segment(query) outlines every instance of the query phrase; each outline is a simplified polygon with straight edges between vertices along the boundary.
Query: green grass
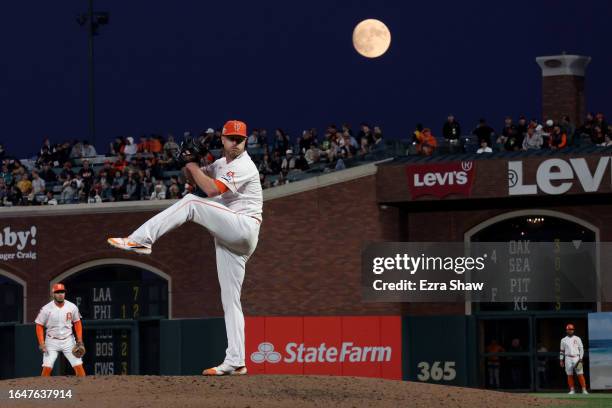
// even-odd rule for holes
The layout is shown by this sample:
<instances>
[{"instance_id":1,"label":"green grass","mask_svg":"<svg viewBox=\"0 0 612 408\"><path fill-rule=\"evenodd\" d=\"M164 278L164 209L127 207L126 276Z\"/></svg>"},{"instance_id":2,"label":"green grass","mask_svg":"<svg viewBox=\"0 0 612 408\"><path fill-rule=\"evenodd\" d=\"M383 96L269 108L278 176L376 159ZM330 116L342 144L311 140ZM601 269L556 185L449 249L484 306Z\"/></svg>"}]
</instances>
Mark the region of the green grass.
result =
<instances>
[{"instance_id":1,"label":"green grass","mask_svg":"<svg viewBox=\"0 0 612 408\"><path fill-rule=\"evenodd\" d=\"M566 404L562 407L598 408L612 408L612 393L592 393L588 395L583 395L579 393L573 395L569 395L566 393L535 393L531 394L536 397L556 399L567 401L575 402L575 404Z\"/></svg>"}]
</instances>

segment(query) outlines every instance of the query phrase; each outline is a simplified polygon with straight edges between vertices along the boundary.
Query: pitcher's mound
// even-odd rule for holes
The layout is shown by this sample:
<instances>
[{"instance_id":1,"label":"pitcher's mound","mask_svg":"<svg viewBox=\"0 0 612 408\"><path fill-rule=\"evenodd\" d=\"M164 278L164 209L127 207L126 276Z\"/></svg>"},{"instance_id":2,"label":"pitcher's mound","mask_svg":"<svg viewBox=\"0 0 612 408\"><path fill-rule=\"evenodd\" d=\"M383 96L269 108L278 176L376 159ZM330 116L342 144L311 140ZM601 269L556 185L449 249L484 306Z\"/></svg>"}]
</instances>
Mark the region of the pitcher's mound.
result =
<instances>
[{"instance_id":1,"label":"pitcher's mound","mask_svg":"<svg viewBox=\"0 0 612 408\"><path fill-rule=\"evenodd\" d=\"M92 408L154 407L169 408L209 407L214 408L245 407L324 407L328 408L353 407L420 407L424 408L461 407L472 408L487 407L511 408L556 406L563 402L538 398L523 394L514 394L474 389L390 380L348 377L259 375L253 376L213 377L187 376L111 376L78 378L74 377L26 378L0 381L0 407L50 406ZM72 399L40 401L8 399L8 390L72 390Z\"/></svg>"}]
</instances>

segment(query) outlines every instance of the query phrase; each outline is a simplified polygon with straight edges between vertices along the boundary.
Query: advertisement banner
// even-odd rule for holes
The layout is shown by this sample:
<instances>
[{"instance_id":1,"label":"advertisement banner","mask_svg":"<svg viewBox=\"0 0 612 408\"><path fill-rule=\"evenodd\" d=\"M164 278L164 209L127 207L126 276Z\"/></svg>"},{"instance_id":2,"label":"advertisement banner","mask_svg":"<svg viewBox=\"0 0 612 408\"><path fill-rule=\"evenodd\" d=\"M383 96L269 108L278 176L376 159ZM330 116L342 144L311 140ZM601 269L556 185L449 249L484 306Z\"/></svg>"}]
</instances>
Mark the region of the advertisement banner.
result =
<instances>
[{"instance_id":1,"label":"advertisement banner","mask_svg":"<svg viewBox=\"0 0 612 408\"><path fill-rule=\"evenodd\" d=\"M594 390L608 390L612 389L612 311L605 313L589 313L588 317L589 339L588 351L589 355L590 379L590 388Z\"/></svg>"},{"instance_id":2,"label":"advertisement banner","mask_svg":"<svg viewBox=\"0 0 612 408\"><path fill-rule=\"evenodd\" d=\"M406 167L409 190L412 199L422 196L434 196L440 199L452 194L470 197L475 173L474 162L470 161L464 161L462 162L455 162L426 165L410 165Z\"/></svg>"},{"instance_id":3,"label":"advertisement banner","mask_svg":"<svg viewBox=\"0 0 612 408\"><path fill-rule=\"evenodd\" d=\"M246 317L246 356L250 374L289 374L354 376L402 379L402 359L401 318L397 316L362 316L337 317Z\"/></svg>"}]
</instances>

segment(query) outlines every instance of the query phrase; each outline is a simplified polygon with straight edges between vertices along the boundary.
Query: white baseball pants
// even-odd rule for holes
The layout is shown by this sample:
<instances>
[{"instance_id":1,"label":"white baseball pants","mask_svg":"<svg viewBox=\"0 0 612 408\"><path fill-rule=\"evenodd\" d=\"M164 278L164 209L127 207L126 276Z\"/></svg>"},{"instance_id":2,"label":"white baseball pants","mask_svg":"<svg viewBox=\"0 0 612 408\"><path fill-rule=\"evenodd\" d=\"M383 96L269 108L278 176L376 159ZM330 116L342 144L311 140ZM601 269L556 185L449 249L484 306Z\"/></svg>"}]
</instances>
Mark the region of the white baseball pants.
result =
<instances>
[{"instance_id":1,"label":"white baseball pants","mask_svg":"<svg viewBox=\"0 0 612 408\"><path fill-rule=\"evenodd\" d=\"M572 357L566 356L565 359L565 369L566 373L568 376L572 376L574 372L575 371L577 375L579 375L583 374L583 367L582 365L578 365L579 360L579 356Z\"/></svg>"},{"instance_id":2,"label":"white baseball pants","mask_svg":"<svg viewBox=\"0 0 612 408\"><path fill-rule=\"evenodd\" d=\"M72 353L72 349L76 342L73 335L67 338L62 340L52 338L47 336L45 339L45 345L47 349L47 353L43 353L43 361L42 366L45 367L53 368L54 365L59 353L62 352L73 367L84 364L83 363L82 359L75 357Z\"/></svg>"},{"instance_id":3,"label":"white baseball pants","mask_svg":"<svg viewBox=\"0 0 612 408\"><path fill-rule=\"evenodd\" d=\"M260 222L252 217L237 213L220 203L212 200L189 194L182 199L149 220L128 237L132 240L149 248L162 235L188 221L193 221L203 226L214 236L215 240L217 270L221 291L221 297L224 313L228 344L224 363L239 367L245 365L245 348L244 319L240 300L242 283L244 279L246 262L254 251L257 245L260 226Z\"/></svg>"}]
</instances>

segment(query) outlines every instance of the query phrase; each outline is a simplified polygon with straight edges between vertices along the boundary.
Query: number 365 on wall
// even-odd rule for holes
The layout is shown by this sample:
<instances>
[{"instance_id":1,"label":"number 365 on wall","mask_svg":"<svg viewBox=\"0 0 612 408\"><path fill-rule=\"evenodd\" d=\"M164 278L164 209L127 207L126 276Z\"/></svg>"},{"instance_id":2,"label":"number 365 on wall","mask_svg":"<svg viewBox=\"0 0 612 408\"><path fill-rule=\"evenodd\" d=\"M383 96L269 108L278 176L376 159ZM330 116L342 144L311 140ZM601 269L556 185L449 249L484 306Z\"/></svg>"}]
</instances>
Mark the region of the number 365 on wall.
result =
<instances>
[{"instance_id":1,"label":"number 365 on wall","mask_svg":"<svg viewBox=\"0 0 612 408\"><path fill-rule=\"evenodd\" d=\"M419 375L418 373L417 377L419 381L427 381L431 380L436 381L451 381L456 378L455 361L435 361L430 366L429 362L423 361L418 363Z\"/></svg>"}]
</instances>

